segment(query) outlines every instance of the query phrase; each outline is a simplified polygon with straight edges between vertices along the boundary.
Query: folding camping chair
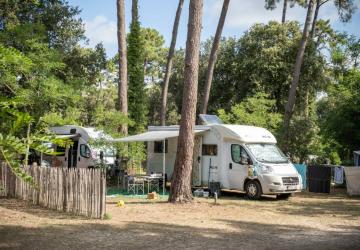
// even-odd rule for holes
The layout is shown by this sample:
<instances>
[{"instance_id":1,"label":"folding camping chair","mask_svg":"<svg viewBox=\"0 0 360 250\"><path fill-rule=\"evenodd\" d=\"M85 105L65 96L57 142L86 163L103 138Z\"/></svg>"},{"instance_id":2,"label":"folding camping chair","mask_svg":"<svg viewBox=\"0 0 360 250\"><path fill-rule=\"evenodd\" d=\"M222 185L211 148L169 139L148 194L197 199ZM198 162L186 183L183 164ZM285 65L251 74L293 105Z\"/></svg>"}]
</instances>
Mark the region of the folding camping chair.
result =
<instances>
[{"instance_id":1,"label":"folding camping chair","mask_svg":"<svg viewBox=\"0 0 360 250\"><path fill-rule=\"evenodd\" d=\"M144 183L144 179L142 178L131 176L129 176L128 179L127 187L127 191L128 193L139 194L140 190L142 193L143 194L145 194Z\"/></svg>"}]
</instances>

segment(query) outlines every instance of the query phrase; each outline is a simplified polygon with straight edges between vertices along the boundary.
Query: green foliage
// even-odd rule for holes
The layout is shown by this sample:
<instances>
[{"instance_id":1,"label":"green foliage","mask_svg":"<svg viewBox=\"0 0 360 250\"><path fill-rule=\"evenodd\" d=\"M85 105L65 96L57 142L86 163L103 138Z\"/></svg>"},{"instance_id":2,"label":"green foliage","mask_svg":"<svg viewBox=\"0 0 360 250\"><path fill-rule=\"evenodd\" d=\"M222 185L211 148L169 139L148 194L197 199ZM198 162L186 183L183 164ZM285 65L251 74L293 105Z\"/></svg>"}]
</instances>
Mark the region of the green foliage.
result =
<instances>
[{"instance_id":1,"label":"green foliage","mask_svg":"<svg viewBox=\"0 0 360 250\"><path fill-rule=\"evenodd\" d=\"M227 114L224 109L218 110L218 115L225 123L250 125L262 127L269 129L272 132L276 133L282 121L282 115L273 111L276 109L276 101L268 98L270 97L267 94L260 92L252 96L247 98L242 102L231 107L231 111Z\"/></svg>"},{"instance_id":2,"label":"green foliage","mask_svg":"<svg viewBox=\"0 0 360 250\"><path fill-rule=\"evenodd\" d=\"M128 92L129 118L117 111L117 58L107 60L104 47L99 43L94 49L82 47L78 41L85 41L83 24L78 15L80 10L61 0L14 0L10 1L0 0L0 126L2 158L11 158L16 172L31 148L46 152L43 142L56 140L47 131L48 127L69 124L96 127L115 137L124 136L118 133L119 124L128 124L130 133L142 132L149 125L157 125L160 107L161 83L167 52L162 35L154 29L141 27L137 13L132 21L127 39L129 86ZM305 53L297 96L295 112L290 127L291 138L290 153L296 161L302 161L310 154L319 156L336 164L349 160L352 156L352 150L359 150L359 139L359 67L360 43L358 38L334 31L329 21L318 20L315 35L308 45ZM254 125L267 128L281 138L281 120L288 94L294 62L301 37L301 25L296 22L277 23L271 22L265 24L255 24L239 38L231 37L222 39L214 74L208 109L210 113L218 113L226 122ZM185 51L179 48L174 55L172 72L169 85L167 124L178 124L181 115ZM140 169L145 156L145 146L141 143L115 145L120 155L129 158L129 167L135 166ZM203 89L212 39L201 44L199 67L199 89ZM348 21L354 12L353 0L343 1L334 1L332 6L338 10L341 21ZM272 9L283 2L277 0L265 1L267 8ZM294 1L288 3L306 6L306 0ZM303 117L308 106L310 111L309 117ZM319 93L326 97L318 101Z\"/></svg>"},{"instance_id":3,"label":"green foliage","mask_svg":"<svg viewBox=\"0 0 360 250\"><path fill-rule=\"evenodd\" d=\"M289 131L290 136L291 140L287 144L288 151L290 154L293 162L298 162L302 163L307 159L309 155L323 155L321 138L319 136L319 128L317 124L315 116L310 116L307 118L300 116L294 116L290 122ZM281 147L283 145L283 141L279 141ZM282 138L280 135L278 139Z\"/></svg>"},{"instance_id":4,"label":"green foliage","mask_svg":"<svg viewBox=\"0 0 360 250\"><path fill-rule=\"evenodd\" d=\"M284 107L287 100L291 79L293 69L294 61L301 36L301 31L299 23L295 22L286 22L284 25L276 22L270 22L267 24L254 24L240 39L232 38L222 39L217 62L215 68L209 102L209 113L213 113L220 109L223 109L228 112L234 104L239 103L245 98L259 92L263 92L268 94L270 99L276 100L276 112L284 113ZM310 42L304 58L300 81L299 96L304 96L305 89L310 91L310 100L314 102L316 92L325 89L327 76L325 59L323 55L319 53L314 53L315 48L315 44ZM172 76L170 82L169 92L175 97L177 107L181 108L182 78L184 65L181 57L182 51L178 51L176 55L180 60L175 57ZM199 76L199 89L203 89L202 87L204 83L208 57L211 43L211 40L202 44L200 61ZM304 98L298 98L296 105L298 111L304 101Z\"/></svg>"},{"instance_id":5,"label":"green foliage","mask_svg":"<svg viewBox=\"0 0 360 250\"><path fill-rule=\"evenodd\" d=\"M104 216L104 218L102 219L107 220L111 220L112 219L112 215L109 213L105 213Z\"/></svg>"},{"instance_id":6,"label":"green foliage","mask_svg":"<svg viewBox=\"0 0 360 250\"><path fill-rule=\"evenodd\" d=\"M146 83L152 82L156 82L160 81L163 77L162 76L162 69L166 63L167 49L163 47L165 41L163 37L157 30L150 28L142 28L141 31L142 38L144 42L144 69L145 79Z\"/></svg>"},{"instance_id":7,"label":"green foliage","mask_svg":"<svg viewBox=\"0 0 360 250\"><path fill-rule=\"evenodd\" d=\"M282 6L284 0L265 0L265 8L269 10L274 10L280 2L282 8L283 4ZM295 4L297 4L303 7L306 7L307 1L305 0L288 0L288 3L291 8L295 6Z\"/></svg>"},{"instance_id":8,"label":"green foliage","mask_svg":"<svg viewBox=\"0 0 360 250\"><path fill-rule=\"evenodd\" d=\"M159 123L160 119L161 101L161 86L158 84L153 84L147 87L147 93L149 100L149 111L148 118L149 124L154 125L160 125ZM167 124L170 124L175 125L179 124L180 119L180 115L177 108L172 95L171 96L171 92L168 96L167 115Z\"/></svg>"},{"instance_id":9,"label":"green foliage","mask_svg":"<svg viewBox=\"0 0 360 250\"><path fill-rule=\"evenodd\" d=\"M0 29L6 30L23 25L23 24L28 25L38 24L42 25L44 32L43 32L45 41L49 47L59 49L63 51L69 51L80 41L85 39L83 24L81 20L78 16L80 12L79 8L70 6L66 1L60 0L14 0L10 1L0 0L0 21L1 25ZM24 35L32 36L39 32L30 33L25 30Z\"/></svg>"},{"instance_id":10,"label":"green foliage","mask_svg":"<svg viewBox=\"0 0 360 250\"><path fill-rule=\"evenodd\" d=\"M329 141L333 140L342 146L338 148L341 159L350 159L352 156L352 151L359 150L360 140L360 103L359 99L360 93L360 71L355 69L346 72L338 84L332 84L328 90L328 96L321 100L318 106L318 111L320 119L320 125L323 134Z\"/></svg>"},{"instance_id":11,"label":"green foliage","mask_svg":"<svg viewBox=\"0 0 360 250\"><path fill-rule=\"evenodd\" d=\"M135 133L140 132L145 130L147 122L147 115L148 111L147 104L147 100L145 92L144 73L144 40L142 35L140 26L139 17L136 15L133 19L130 25L130 32L128 35L127 40L128 46L127 51L128 73L129 78L128 85L128 99L129 115L130 119L134 121L134 125L129 128L130 133ZM137 5L135 8L137 9Z\"/></svg>"}]
</instances>

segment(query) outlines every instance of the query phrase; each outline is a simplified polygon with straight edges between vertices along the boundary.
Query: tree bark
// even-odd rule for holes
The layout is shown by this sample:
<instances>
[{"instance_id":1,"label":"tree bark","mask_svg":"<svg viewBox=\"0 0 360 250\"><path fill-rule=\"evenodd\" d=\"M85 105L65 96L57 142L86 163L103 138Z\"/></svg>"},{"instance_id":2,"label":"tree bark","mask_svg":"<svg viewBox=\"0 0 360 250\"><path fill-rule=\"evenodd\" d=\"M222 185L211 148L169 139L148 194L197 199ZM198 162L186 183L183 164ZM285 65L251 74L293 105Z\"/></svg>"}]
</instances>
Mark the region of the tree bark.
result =
<instances>
[{"instance_id":1,"label":"tree bark","mask_svg":"<svg viewBox=\"0 0 360 250\"><path fill-rule=\"evenodd\" d=\"M132 0L132 7L131 11L132 15L132 22L135 22L133 21L138 20L138 0Z\"/></svg>"},{"instance_id":2,"label":"tree bark","mask_svg":"<svg viewBox=\"0 0 360 250\"><path fill-rule=\"evenodd\" d=\"M127 94L127 89L128 85L127 80L127 51L126 42L125 19L125 9L124 0L117 0L117 27L118 48L119 62L118 60L119 68L119 74L118 91L119 107L119 111L127 115L128 111ZM119 132L126 135L128 130L127 125L123 125L119 127Z\"/></svg>"},{"instance_id":3,"label":"tree bark","mask_svg":"<svg viewBox=\"0 0 360 250\"><path fill-rule=\"evenodd\" d=\"M230 1L231 0L224 0L221 13L218 24L211 51L205 80L205 84L204 93L202 104L201 114L206 114L207 112L208 103L210 94L211 86L215 64L217 59L217 55L221 37L222 32L225 21L228 8Z\"/></svg>"},{"instance_id":4,"label":"tree bark","mask_svg":"<svg viewBox=\"0 0 360 250\"><path fill-rule=\"evenodd\" d=\"M172 32L172 37L168 55L167 60L165 75L163 80L162 95L161 109L160 118L160 122L161 126L165 126L166 121L167 103L167 98L169 81L172 67L172 62L176 44L178 29L181 14L184 1L185 0L179 0L179 3L177 9Z\"/></svg>"},{"instance_id":5,"label":"tree bark","mask_svg":"<svg viewBox=\"0 0 360 250\"><path fill-rule=\"evenodd\" d=\"M321 4L321 0L316 0L316 4L314 16L312 24L311 32L310 33L310 37L311 39L314 38L316 25L317 20L319 11Z\"/></svg>"},{"instance_id":6,"label":"tree bark","mask_svg":"<svg viewBox=\"0 0 360 250\"><path fill-rule=\"evenodd\" d=\"M287 8L287 4L288 0L284 0L283 6L282 19L282 23L285 23L286 19Z\"/></svg>"},{"instance_id":7,"label":"tree bark","mask_svg":"<svg viewBox=\"0 0 360 250\"><path fill-rule=\"evenodd\" d=\"M195 119L197 98L198 80L199 56L200 45L201 25L203 1L201 0L190 0L189 9L188 30L186 48L184 78L184 85L181 118L177 152L171 186L169 201L174 203L179 202L188 202L192 200L191 183L191 176L193 156Z\"/></svg>"},{"instance_id":8,"label":"tree bark","mask_svg":"<svg viewBox=\"0 0 360 250\"><path fill-rule=\"evenodd\" d=\"M308 118L309 116L309 96L310 94L308 89L306 89L305 96L305 101L304 114L305 118Z\"/></svg>"},{"instance_id":9,"label":"tree bark","mask_svg":"<svg viewBox=\"0 0 360 250\"><path fill-rule=\"evenodd\" d=\"M314 0L310 0L309 3L305 22L302 37L297 54L296 61L294 67L292 82L290 88L288 97L288 101L285 107L284 125L285 133L285 141L287 145L289 137L289 127L295 103L296 97L296 92L298 85L300 74L300 72L303 60L304 53L308 39L309 35L309 31L311 24L314 7Z\"/></svg>"}]
</instances>

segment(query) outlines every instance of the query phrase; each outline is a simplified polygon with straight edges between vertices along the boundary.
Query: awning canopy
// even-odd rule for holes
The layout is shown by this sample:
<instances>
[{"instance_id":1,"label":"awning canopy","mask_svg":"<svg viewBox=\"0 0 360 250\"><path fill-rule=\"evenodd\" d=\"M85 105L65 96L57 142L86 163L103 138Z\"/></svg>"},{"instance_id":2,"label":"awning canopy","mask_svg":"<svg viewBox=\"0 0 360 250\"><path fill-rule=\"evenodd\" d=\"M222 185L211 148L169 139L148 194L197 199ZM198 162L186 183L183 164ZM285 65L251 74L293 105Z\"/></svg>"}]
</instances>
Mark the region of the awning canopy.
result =
<instances>
[{"instance_id":1,"label":"awning canopy","mask_svg":"<svg viewBox=\"0 0 360 250\"><path fill-rule=\"evenodd\" d=\"M74 134L68 134L60 135L56 135L55 138L62 139L68 139L80 137L80 134L76 133Z\"/></svg>"},{"instance_id":2,"label":"awning canopy","mask_svg":"<svg viewBox=\"0 0 360 250\"><path fill-rule=\"evenodd\" d=\"M171 138L178 137L179 133L179 130L162 130L160 131L151 131L131 136L110 140L113 142L139 142L158 141L162 141L166 139ZM206 131L207 130L196 130L195 133L196 134Z\"/></svg>"}]
</instances>

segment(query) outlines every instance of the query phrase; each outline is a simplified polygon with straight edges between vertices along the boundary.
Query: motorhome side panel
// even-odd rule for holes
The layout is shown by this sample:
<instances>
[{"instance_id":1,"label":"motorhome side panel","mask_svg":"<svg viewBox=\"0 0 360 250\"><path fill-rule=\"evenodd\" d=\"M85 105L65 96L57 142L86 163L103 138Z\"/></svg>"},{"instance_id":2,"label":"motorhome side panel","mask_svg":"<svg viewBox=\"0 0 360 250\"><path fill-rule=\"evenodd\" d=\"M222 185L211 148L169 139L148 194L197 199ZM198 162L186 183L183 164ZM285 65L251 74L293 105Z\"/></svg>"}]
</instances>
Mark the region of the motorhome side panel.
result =
<instances>
[{"instance_id":1,"label":"motorhome side panel","mask_svg":"<svg viewBox=\"0 0 360 250\"><path fill-rule=\"evenodd\" d=\"M153 172L154 173L161 173L163 170L163 153L159 153L156 149L155 147L156 142L148 142L147 157L147 172L149 173ZM167 152L165 155L165 161L166 171L165 171L169 179L171 177L173 173L177 147L177 138L169 138L167 141L167 145L168 147Z\"/></svg>"}]
</instances>

